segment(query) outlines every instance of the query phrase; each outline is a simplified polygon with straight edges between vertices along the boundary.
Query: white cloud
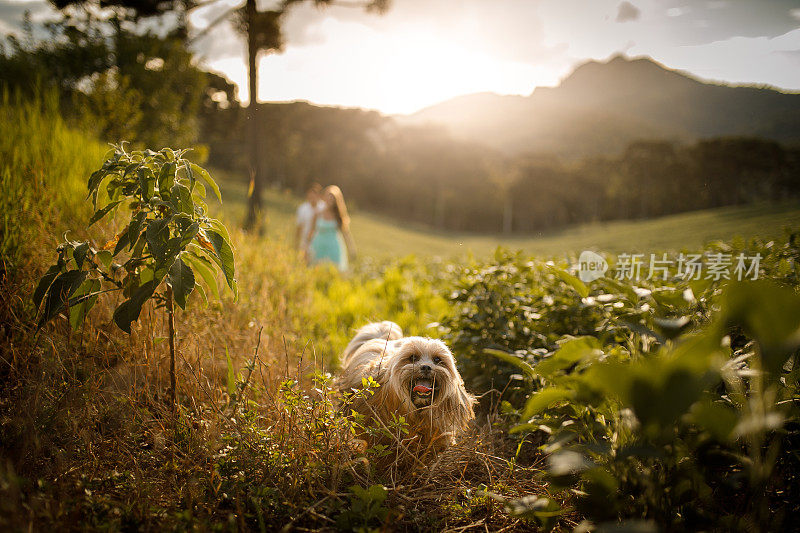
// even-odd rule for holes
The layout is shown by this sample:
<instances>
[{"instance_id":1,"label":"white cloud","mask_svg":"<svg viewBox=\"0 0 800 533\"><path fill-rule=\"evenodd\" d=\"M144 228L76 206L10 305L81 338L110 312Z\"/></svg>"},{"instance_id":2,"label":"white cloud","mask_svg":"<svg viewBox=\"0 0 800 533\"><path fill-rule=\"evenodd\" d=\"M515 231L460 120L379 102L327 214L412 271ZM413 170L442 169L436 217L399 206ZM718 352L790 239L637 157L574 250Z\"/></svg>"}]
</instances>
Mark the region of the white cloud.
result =
<instances>
[{"instance_id":1,"label":"white cloud","mask_svg":"<svg viewBox=\"0 0 800 533\"><path fill-rule=\"evenodd\" d=\"M800 70L798 63L800 56L800 28L774 38L760 37L736 37L704 45L665 48L653 56L670 67L686 70L708 80L718 80L743 84L769 84L782 88L800 90Z\"/></svg>"},{"instance_id":2,"label":"white cloud","mask_svg":"<svg viewBox=\"0 0 800 533\"><path fill-rule=\"evenodd\" d=\"M687 6L683 6L681 7L669 8L666 12L667 16L672 17L679 17L689 13L692 10Z\"/></svg>"}]
</instances>

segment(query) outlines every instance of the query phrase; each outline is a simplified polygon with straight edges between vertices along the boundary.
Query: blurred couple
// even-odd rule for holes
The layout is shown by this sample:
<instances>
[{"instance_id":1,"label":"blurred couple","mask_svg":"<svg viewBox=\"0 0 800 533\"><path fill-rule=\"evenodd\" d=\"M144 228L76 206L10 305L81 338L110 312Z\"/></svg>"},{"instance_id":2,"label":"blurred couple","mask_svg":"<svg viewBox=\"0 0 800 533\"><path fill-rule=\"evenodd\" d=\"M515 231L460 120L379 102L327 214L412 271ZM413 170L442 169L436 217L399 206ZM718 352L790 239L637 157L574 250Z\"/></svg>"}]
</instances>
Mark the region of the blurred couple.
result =
<instances>
[{"instance_id":1,"label":"blurred couple","mask_svg":"<svg viewBox=\"0 0 800 533\"><path fill-rule=\"evenodd\" d=\"M355 257L355 246L349 227L350 220L342 193L338 186L331 185L323 189L318 183L313 183L306 192L306 200L297 208L295 239L296 246L304 255L308 263L313 265L331 261L342 272L348 271L349 260Z\"/></svg>"}]
</instances>

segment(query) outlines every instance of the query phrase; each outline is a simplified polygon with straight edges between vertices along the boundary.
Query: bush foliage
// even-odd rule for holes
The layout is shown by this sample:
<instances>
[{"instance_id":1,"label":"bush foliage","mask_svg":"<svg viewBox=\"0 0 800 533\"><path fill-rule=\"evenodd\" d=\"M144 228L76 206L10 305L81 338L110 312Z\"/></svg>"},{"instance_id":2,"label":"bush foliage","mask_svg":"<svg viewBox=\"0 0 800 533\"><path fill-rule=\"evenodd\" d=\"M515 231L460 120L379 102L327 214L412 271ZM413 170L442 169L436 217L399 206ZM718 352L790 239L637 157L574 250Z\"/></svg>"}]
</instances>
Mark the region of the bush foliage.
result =
<instances>
[{"instance_id":1,"label":"bush foliage","mask_svg":"<svg viewBox=\"0 0 800 533\"><path fill-rule=\"evenodd\" d=\"M580 514L595 523L610 525L620 520L648 520L654 529L681 530L715 529L736 530L769 529L796 524L786 505L798 496L793 486L799 464L793 451L797 443L798 390L797 350L800 345L800 296L796 294L798 234L791 232L783 242L717 244L709 252L745 250L763 255L759 277L774 279L725 283L675 278L635 284L604 278L587 286L563 269L508 253L498 253L490 264L463 269L454 293L455 311L445 323L446 334L460 358L465 379L479 390L501 390L504 411L517 421L510 433L543 441L540 449L547 455L548 467L543 476L552 487L575 490L575 505Z\"/></svg>"}]
</instances>

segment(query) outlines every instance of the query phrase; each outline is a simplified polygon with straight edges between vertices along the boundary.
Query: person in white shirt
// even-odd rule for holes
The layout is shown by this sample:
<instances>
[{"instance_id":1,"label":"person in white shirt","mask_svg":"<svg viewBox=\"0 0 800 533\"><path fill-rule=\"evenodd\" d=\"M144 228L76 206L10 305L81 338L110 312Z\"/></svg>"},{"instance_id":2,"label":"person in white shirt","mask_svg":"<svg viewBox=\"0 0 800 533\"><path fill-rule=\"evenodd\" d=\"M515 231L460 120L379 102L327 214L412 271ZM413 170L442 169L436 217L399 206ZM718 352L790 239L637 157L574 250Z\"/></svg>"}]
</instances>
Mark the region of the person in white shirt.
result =
<instances>
[{"instance_id":1,"label":"person in white shirt","mask_svg":"<svg viewBox=\"0 0 800 533\"><path fill-rule=\"evenodd\" d=\"M320 196L322 188L319 183L313 183L306 192L306 200L297 208L296 215L295 244L295 248L305 253L308 247L308 238L315 215L325 205Z\"/></svg>"}]
</instances>

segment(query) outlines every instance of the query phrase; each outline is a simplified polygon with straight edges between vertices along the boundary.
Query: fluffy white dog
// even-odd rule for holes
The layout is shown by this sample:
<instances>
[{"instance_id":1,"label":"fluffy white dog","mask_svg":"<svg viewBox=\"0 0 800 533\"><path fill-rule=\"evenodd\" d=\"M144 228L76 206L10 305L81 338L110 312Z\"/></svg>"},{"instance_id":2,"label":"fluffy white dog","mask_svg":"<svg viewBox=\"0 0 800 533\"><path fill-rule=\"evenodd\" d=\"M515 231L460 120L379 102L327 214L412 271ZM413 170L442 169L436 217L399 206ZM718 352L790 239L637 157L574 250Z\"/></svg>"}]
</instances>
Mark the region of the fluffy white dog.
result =
<instances>
[{"instance_id":1,"label":"fluffy white dog","mask_svg":"<svg viewBox=\"0 0 800 533\"><path fill-rule=\"evenodd\" d=\"M373 395L357 399L352 407L372 420L377 416L387 425L395 416L404 416L409 425L409 438L418 440L423 447L439 450L449 446L474 417L473 406L475 398L466 391L452 354L443 341L421 337L403 337L401 328L392 321L369 323L359 330L349 344L342 355L343 370L337 382L339 389L346 392L362 388L362 378L371 377L380 384Z\"/></svg>"}]
</instances>

